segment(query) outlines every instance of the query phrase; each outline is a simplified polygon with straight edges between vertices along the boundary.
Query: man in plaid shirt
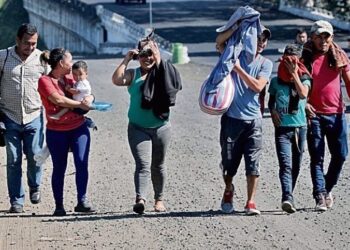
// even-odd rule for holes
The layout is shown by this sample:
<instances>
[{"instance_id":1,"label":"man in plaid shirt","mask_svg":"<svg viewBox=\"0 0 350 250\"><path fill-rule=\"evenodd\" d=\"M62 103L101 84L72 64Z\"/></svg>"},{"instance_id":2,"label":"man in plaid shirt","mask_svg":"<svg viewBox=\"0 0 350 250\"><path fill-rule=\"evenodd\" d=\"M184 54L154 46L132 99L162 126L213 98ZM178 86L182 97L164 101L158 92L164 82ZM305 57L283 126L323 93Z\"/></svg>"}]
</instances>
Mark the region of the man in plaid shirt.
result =
<instances>
[{"instance_id":1,"label":"man in plaid shirt","mask_svg":"<svg viewBox=\"0 0 350 250\"><path fill-rule=\"evenodd\" d=\"M3 69L3 76L0 85L1 96L0 103L0 109L5 115L4 121L6 129L5 138L7 157L7 182L11 206L9 212L12 213L19 213L23 212L24 198L24 188L21 180L22 174L22 148L27 160L27 176L31 203L36 204L40 202L40 188L42 172L42 167L38 165L34 159L34 155L41 150L44 138L43 131L43 124L42 105L39 94L37 90L38 84L38 79L44 74L45 70L41 64L39 58L41 54L40 50L36 49L38 38L38 33L36 27L30 24L22 24L17 31L16 45L7 49L0 50L0 65Z\"/></svg>"}]
</instances>

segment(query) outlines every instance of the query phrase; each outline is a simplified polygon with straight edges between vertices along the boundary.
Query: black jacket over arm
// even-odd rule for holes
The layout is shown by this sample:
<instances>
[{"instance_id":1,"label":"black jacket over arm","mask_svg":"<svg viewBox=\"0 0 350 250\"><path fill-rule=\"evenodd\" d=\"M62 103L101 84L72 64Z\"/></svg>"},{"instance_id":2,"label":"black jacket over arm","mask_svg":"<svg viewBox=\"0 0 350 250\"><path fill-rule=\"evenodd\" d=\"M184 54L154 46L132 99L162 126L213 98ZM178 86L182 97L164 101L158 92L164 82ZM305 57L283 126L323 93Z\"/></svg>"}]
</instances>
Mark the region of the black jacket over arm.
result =
<instances>
[{"instance_id":1,"label":"black jacket over arm","mask_svg":"<svg viewBox=\"0 0 350 250\"><path fill-rule=\"evenodd\" d=\"M147 109L152 109L155 115L159 118L163 120L168 119L169 115L169 107L175 105L176 95L178 91L182 89L182 87L180 75L176 68L169 62L162 60L158 67L154 66L149 73L142 86L141 85L142 97L142 108Z\"/></svg>"}]
</instances>

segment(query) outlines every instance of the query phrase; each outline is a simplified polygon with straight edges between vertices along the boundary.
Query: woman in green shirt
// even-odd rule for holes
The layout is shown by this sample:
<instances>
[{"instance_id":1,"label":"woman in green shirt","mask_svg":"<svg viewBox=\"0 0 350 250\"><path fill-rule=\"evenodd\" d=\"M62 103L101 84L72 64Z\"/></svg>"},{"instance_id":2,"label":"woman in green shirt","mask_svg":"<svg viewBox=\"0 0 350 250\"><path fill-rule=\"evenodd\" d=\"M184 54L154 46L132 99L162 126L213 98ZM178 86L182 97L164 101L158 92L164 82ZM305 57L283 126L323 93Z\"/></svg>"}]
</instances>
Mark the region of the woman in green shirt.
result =
<instances>
[{"instance_id":1,"label":"woman in green shirt","mask_svg":"<svg viewBox=\"0 0 350 250\"><path fill-rule=\"evenodd\" d=\"M148 39L140 40L138 48L130 50L115 71L112 77L113 83L118 86L127 86L130 97L130 104L128 114L129 121L128 130L128 140L136 166L134 177L135 190L136 194L136 202L132 210L139 214L144 214L147 190L150 174L154 190L154 209L157 213L166 211L163 201L163 194L166 172L164 163L166 151L170 140L171 134L170 122L155 115L152 109L145 109L141 107L142 93L142 86L153 67L158 67L161 62L160 53L156 42ZM128 64L133 58L139 61L140 67L133 69L127 69Z\"/></svg>"}]
</instances>

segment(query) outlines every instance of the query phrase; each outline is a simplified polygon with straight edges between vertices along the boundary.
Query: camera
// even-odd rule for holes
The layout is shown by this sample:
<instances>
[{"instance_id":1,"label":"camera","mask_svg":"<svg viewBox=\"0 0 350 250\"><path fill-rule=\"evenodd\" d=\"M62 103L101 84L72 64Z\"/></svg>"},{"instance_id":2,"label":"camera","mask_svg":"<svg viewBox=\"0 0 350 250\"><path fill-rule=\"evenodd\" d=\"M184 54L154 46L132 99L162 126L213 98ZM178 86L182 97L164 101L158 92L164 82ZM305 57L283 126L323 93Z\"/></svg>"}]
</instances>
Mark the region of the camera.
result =
<instances>
[{"instance_id":1,"label":"camera","mask_svg":"<svg viewBox=\"0 0 350 250\"><path fill-rule=\"evenodd\" d=\"M137 53L133 54L132 58L133 60L137 60L139 56L139 55L140 54Z\"/></svg>"}]
</instances>

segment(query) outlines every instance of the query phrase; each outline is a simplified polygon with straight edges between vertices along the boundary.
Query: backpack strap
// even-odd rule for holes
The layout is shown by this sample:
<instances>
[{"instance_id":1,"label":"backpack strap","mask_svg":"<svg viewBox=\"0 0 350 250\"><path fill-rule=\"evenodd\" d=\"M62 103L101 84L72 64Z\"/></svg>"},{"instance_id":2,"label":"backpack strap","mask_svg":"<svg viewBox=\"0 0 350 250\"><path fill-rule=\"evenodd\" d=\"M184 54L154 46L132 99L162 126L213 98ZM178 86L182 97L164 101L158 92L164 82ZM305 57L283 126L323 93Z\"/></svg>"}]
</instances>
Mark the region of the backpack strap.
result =
<instances>
[{"instance_id":1,"label":"backpack strap","mask_svg":"<svg viewBox=\"0 0 350 250\"><path fill-rule=\"evenodd\" d=\"M3 65L0 75L0 85L2 80L3 75L6 62L8 58L9 51L7 47L6 51L6 55Z\"/></svg>"}]
</instances>

